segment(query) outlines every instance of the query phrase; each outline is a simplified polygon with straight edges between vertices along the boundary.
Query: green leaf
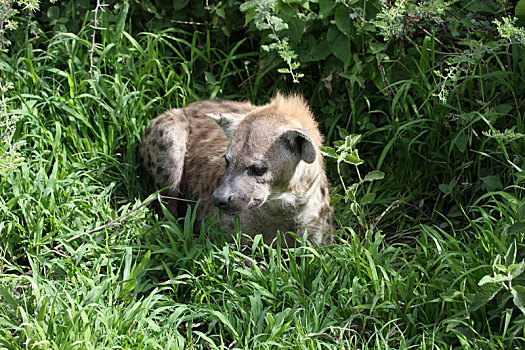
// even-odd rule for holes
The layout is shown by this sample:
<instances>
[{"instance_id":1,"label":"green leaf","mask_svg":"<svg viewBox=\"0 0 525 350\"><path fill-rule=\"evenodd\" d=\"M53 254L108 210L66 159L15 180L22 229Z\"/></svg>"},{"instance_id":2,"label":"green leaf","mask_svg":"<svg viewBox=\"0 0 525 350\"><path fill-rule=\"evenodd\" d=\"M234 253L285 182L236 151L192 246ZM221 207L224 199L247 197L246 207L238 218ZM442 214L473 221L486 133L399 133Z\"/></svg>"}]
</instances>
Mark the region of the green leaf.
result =
<instances>
[{"instance_id":1,"label":"green leaf","mask_svg":"<svg viewBox=\"0 0 525 350\"><path fill-rule=\"evenodd\" d=\"M510 277L500 274L495 275L497 276L492 276L488 275L484 276L478 283L479 286L482 286L488 284L492 284L496 283L499 284L510 280Z\"/></svg>"},{"instance_id":2,"label":"green leaf","mask_svg":"<svg viewBox=\"0 0 525 350\"><path fill-rule=\"evenodd\" d=\"M352 19L350 18L350 14L347 8L342 5L338 5L336 9L335 16L335 22L338 29L349 39L353 39L355 35L355 30Z\"/></svg>"},{"instance_id":3,"label":"green leaf","mask_svg":"<svg viewBox=\"0 0 525 350\"><path fill-rule=\"evenodd\" d=\"M509 266L508 269L513 279L517 277L522 274L525 269L525 261L523 261L518 264L514 264Z\"/></svg>"},{"instance_id":4,"label":"green leaf","mask_svg":"<svg viewBox=\"0 0 525 350\"><path fill-rule=\"evenodd\" d=\"M335 57L341 60L344 64L344 70L347 70L352 56L351 49L351 44L350 39L343 34L335 27L331 26L328 30L327 35L327 42L332 44L331 50Z\"/></svg>"},{"instance_id":5,"label":"green leaf","mask_svg":"<svg viewBox=\"0 0 525 350\"><path fill-rule=\"evenodd\" d=\"M5 303L10 306L12 310L17 310L18 306L18 304L8 291L3 287L0 284L0 294Z\"/></svg>"},{"instance_id":6,"label":"green leaf","mask_svg":"<svg viewBox=\"0 0 525 350\"><path fill-rule=\"evenodd\" d=\"M339 126L337 126L337 129L340 136L340 138L345 139L349 136L349 134L347 130Z\"/></svg>"},{"instance_id":7,"label":"green leaf","mask_svg":"<svg viewBox=\"0 0 525 350\"><path fill-rule=\"evenodd\" d=\"M366 175L363 181L371 181L380 180L384 178L385 175L386 174L378 170L373 170Z\"/></svg>"},{"instance_id":8,"label":"green leaf","mask_svg":"<svg viewBox=\"0 0 525 350\"><path fill-rule=\"evenodd\" d=\"M507 104L500 104L495 107L495 111L500 114L505 115L509 114L515 108L511 105Z\"/></svg>"},{"instance_id":9,"label":"green leaf","mask_svg":"<svg viewBox=\"0 0 525 350\"><path fill-rule=\"evenodd\" d=\"M368 193L364 195L361 200L361 204L367 204L373 202L376 196L376 194L374 193Z\"/></svg>"},{"instance_id":10,"label":"green leaf","mask_svg":"<svg viewBox=\"0 0 525 350\"><path fill-rule=\"evenodd\" d=\"M68 72L67 74L67 78L69 87L69 91L71 99L73 99L75 96L75 86L74 81L72 77Z\"/></svg>"},{"instance_id":11,"label":"green leaf","mask_svg":"<svg viewBox=\"0 0 525 350\"><path fill-rule=\"evenodd\" d=\"M525 314L525 286L520 285L516 285L511 288L511 294L513 295L514 299L513 299L515 306L516 306L520 309L523 314Z\"/></svg>"},{"instance_id":12,"label":"green leaf","mask_svg":"<svg viewBox=\"0 0 525 350\"><path fill-rule=\"evenodd\" d=\"M363 163L363 160L360 159L357 150L353 150L351 153L347 154L343 157L341 158L340 156L340 160L344 161L346 163L354 165L358 165Z\"/></svg>"},{"instance_id":13,"label":"green leaf","mask_svg":"<svg viewBox=\"0 0 525 350\"><path fill-rule=\"evenodd\" d=\"M516 240L512 240L503 258L504 258L504 262L505 266L510 266L514 264L515 264L516 260L517 249L516 248ZM506 269L505 274L507 271ZM499 262L499 261L500 260L496 261Z\"/></svg>"},{"instance_id":14,"label":"green leaf","mask_svg":"<svg viewBox=\"0 0 525 350\"><path fill-rule=\"evenodd\" d=\"M491 300L492 300L497 293L503 288L503 285L498 283L489 283L481 286L471 300L469 307L469 311L475 311L485 305Z\"/></svg>"},{"instance_id":15,"label":"green leaf","mask_svg":"<svg viewBox=\"0 0 525 350\"><path fill-rule=\"evenodd\" d=\"M482 178L483 183L487 191L491 192L502 188L502 184L498 176L486 176Z\"/></svg>"},{"instance_id":16,"label":"green leaf","mask_svg":"<svg viewBox=\"0 0 525 350\"><path fill-rule=\"evenodd\" d=\"M151 252L152 251L148 250L141 261L138 265L133 266L130 272L129 267L131 263L131 249L126 249L125 264L125 268L123 276L124 282L122 289L118 297L122 297L131 292L138 284L137 278L140 273L144 271L146 264L150 261Z\"/></svg>"},{"instance_id":17,"label":"green leaf","mask_svg":"<svg viewBox=\"0 0 525 350\"><path fill-rule=\"evenodd\" d=\"M356 183L354 183L346 189L345 196L345 200L348 201L353 201L353 203L356 199L355 200L355 195L357 191L358 184Z\"/></svg>"},{"instance_id":18,"label":"green leaf","mask_svg":"<svg viewBox=\"0 0 525 350\"><path fill-rule=\"evenodd\" d=\"M516 24L520 26L525 26L525 0L519 0L517 4L515 6L515 17L519 20L517 20Z\"/></svg>"},{"instance_id":19,"label":"green leaf","mask_svg":"<svg viewBox=\"0 0 525 350\"><path fill-rule=\"evenodd\" d=\"M371 42L370 41L369 46L367 51L372 54L374 54L374 55L384 51L387 49L387 45L386 43L376 42Z\"/></svg>"},{"instance_id":20,"label":"green leaf","mask_svg":"<svg viewBox=\"0 0 525 350\"><path fill-rule=\"evenodd\" d=\"M288 26L287 35L291 42L295 44L299 42L304 32L305 26L305 22L302 20L298 18L292 18L288 19Z\"/></svg>"},{"instance_id":21,"label":"green leaf","mask_svg":"<svg viewBox=\"0 0 525 350\"><path fill-rule=\"evenodd\" d=\"M118 42L118 40L120 37L122 32L123 32L126 22L127 17L129 10L130 5L128 1L122 3L117 19L117 23L114 27L115 33L114 31L113 40L114 42Z\"/></svg>"},{"instance_id":22,"label":"green leaf","mask_svg":"<svg viewBox=\"0 0 525 350\"><path fill-rule=\"evenodd\" d=\"M320 146L321 153L326 157L337 159L338 157L337 153L335 151L332 147L328 147L322 146L321 148Z\"/></svg>"},{"instance_id":23,"label":"green leaf","mask_svg":"<svg viewBox=\"0 0 525 350\"><path fill-rule=\"evenodd\" d=\"M446 184L439 184L438 189L439 187L439 189L442 193L446 194L450 193L450 185Z\"/></svg>"},{"instance_id":24,"label":"green leaf","mask_svg":"<svg viewBox=\"0 0 525 350\"><path fill-rule=\"evenodd\" d=\"M511 225L509 228L507 233L510 235L516 234L519 233L524 233L525 231L525 222L521 221L523 222L517 222Z\"/></svg>"},{"instance_id":25,"label":"green leaf","mask_svg":"<svg viewBox=\"0 0 525 350\"><path fill-rule=\"evenodd\" d=\"M356 202L352 202L350 205L350 209L351 211L354 215L358 215L359 213L359 208L357 203Z\"/></svg>"},{"instance_id":26,"label":"green leaf","mask_svg":"<svg viewBox=\"0 0 525 350\"><path fill-rule=\"evenodd\" d=\"M454 144L459 151L463 153L465 152L468 140L468 137L466 133L465 132L461 132L452 140L452 144Z\"/></svg>"},{"instance_id":27,"label":"green leaf","mask_svg":"<svg viewBox=\"0 0 525 350\"><path fill-rule=\"evenodd\" d=\"M174 0L172 3L172 5L171 10L176 11L180 10L187 6L189 2L189 0Z\"/></svg>"},{"instance_id":28,"label":"green leaf","mask_svg":"<svg viewBox=\"0 0 525 350\"><path fill-rule=\"evenodd\" d=\"M50 19L57 20L60 18L60 8L57 6L52 6L48 8L47 15Z\"/></svg>"},{"instance_id":29,"label":"green leaf","mask_svg":"<svg viewBox=\"0 0 525 350\"><path fill-rule=\"evenodd\" d=\"M237 330L235 328L225 315L225 314L215 310L209 310L208 312L218 318L219 321L226 326L226 327L233 336L235 338L239 337Z\"/></svg>"},{"instance_id":30,"label":"green leaf","mask_svg":"<svg viewBox=\"0 0 525 350\"><path fill-rule=\"evenodd\" d=\"M320 19L324 18L328 16L332 10L335 4L334 0L319 0L319 17Z\"/></svg>"},{"instance_id":31,"label":"green leaf","mask_svg":"<svg viewBox=\"0 0 525 350\"><path fill-rule=\"evenodd\" d=\"M361 137L361 135L349 135L345 137L345 142L344 144L346 149L349 150L353 148L359 141Z\"/></svg>"}]
</instances>

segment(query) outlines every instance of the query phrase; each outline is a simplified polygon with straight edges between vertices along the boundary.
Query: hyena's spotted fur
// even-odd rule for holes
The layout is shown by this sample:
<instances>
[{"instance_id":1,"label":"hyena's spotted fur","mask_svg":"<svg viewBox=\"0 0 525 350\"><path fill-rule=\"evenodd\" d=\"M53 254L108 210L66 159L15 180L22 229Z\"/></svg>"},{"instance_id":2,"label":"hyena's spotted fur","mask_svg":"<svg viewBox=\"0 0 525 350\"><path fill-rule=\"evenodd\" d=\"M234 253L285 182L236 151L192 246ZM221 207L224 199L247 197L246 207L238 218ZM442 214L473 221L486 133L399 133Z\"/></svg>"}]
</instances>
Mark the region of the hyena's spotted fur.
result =
<instances>
[{"instance_id":1,"label":"hyena's spotted fur","mask_svg":"<svg viewBox=\"0 0 525 350\"><path fill-rule=\"evenodd\" d=\"M221 224L228 229L233 229L233 214L239 214L242 231L250 236L262 234L266 243L270 243L276 236L276 232L295 232L301 235L307 230L309 240L320 244L330 239L333 209L330 205L329 185L324 170L323 157L319 150L323 140L312 114L303 99L297 96L285 97L279 95L268 104L258 107L246 102L212 100L192 103L184 108L170 110L157 117L145 131L140 152L143 163L159 188L168 187L167 195L192 200L201 199L197 216L198 222L209 213L214 213L218 207L227 214L221 218ZM167 208L177 217L177 207L186 206L185 202L167 201ZM287 236L287 244L293 244L291 238Z\"/></svg>"}]
</instances>

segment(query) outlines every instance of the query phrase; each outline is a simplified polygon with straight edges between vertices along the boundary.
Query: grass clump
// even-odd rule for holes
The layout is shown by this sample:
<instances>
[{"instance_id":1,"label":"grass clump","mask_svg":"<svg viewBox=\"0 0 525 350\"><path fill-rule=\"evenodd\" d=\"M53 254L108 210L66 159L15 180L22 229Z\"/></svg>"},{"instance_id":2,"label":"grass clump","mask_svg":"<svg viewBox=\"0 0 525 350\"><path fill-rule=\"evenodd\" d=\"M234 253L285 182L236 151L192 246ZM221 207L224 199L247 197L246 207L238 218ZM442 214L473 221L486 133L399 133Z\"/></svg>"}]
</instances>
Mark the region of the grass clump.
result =
<instances>
[{"instance_id":1,"label":"grass clump","mask_svg":"<svg viewBox=\"0 0 525 350\"><path fill-rule=\"evenodd\" d=\"M443 36L412 37L387 53L406 51L405 58L381 60L388 76L381 88L373 81L354 84L334 70L330 82L319 82L321 63L334 68L334 59L301 62L300 90L307 96L327 136L327 167L332 179L337 215L336 244L315 250L301 236L296 249L286 249L257 237L246 250L225 238L231 234L217 228L217 217L204 222L199 232L193 232L195 218L190 209L184 218L159 219L146 204L157 198L137 161L136 151L140 136L151 119L168 108L180 107L194 100L217 97L266 103L278 88L286 92L291 78L277 72L279 60L258 50L257 32L239 38L237 23L214 6L209 13L188 5L178 9L186 17L169 19L161 4L145 9L133 3L111 4L98 13L98 30L92 28L94 12L83 3L66 2L62 4L43 4L38 21L12 32L12 45L1 56L2 86L12 86L4 92L2 122L10 118L9 141L18 151L16 167L0 167L0 348L88 349L95 348L296 348L449 348L516 349L523 347L525 335L525 234L523 82L523 46L500 42L490 50L472 42L459 55L443 54ZM440 74L432 74L441 67L460 67ZM336 6L338 24L347 23ZM245 259L258 261L247 268ZM327 17L332 9L322 8Z\"/></svg>"}]
</instances>

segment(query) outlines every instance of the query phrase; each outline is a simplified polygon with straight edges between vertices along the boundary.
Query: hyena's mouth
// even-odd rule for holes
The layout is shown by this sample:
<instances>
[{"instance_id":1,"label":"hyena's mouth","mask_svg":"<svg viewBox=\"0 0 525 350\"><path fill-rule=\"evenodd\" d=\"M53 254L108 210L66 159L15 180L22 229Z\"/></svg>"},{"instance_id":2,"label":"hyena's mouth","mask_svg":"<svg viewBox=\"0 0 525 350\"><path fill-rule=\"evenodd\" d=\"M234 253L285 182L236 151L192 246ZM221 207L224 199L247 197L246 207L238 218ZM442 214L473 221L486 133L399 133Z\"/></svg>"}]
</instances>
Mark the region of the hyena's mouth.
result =
<instances>
[{"instance_id":1,"label":"hyena's mouth","mask_svg":"<svg viewBox=\"0 0 525 350\"><path fill-rule=\"evenodd\" d=\"M251 200L247 208L250 209L256 208L261 206L265 201L264 199L260 198L261 199L256 198Z\"/></svg>"},{"instance_id":2,"label":"hyena's mouth","mask_svg":"<svg viewBox=\"0 0 525 350\"><path fill-rule=\"evenodd\" d=\"M256 208L261 206L265 201L262 199L253 199L245 206L231 206L220 208L225 214L232 216L240 214L246 210L248 210Z\"/></svg>"}]
</instances>

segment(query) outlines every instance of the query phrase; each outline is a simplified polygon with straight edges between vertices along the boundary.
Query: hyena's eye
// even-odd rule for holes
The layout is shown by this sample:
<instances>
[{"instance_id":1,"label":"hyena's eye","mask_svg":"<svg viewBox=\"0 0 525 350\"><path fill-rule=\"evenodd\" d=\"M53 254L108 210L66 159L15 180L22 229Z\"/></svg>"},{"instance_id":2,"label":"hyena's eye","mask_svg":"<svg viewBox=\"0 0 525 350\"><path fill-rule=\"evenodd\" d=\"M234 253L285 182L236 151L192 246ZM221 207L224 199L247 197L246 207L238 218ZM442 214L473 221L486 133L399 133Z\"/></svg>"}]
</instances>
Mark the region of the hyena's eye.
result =
<instances>
[{"instance_id":1,"label":"hyena's eye","mask_svg":"<svg viewBox=\"0 0 525 350\"><path fill-rule=\"evenodd\" d=\"M248 168L248 174L251 176L262 176L266 173L268 169L267 167L259 166L251 166L249 167Z\"/></svg>"}]
</instances>

